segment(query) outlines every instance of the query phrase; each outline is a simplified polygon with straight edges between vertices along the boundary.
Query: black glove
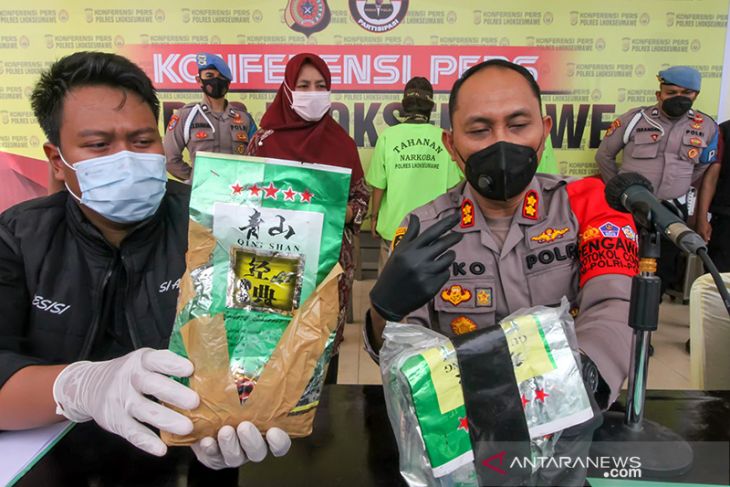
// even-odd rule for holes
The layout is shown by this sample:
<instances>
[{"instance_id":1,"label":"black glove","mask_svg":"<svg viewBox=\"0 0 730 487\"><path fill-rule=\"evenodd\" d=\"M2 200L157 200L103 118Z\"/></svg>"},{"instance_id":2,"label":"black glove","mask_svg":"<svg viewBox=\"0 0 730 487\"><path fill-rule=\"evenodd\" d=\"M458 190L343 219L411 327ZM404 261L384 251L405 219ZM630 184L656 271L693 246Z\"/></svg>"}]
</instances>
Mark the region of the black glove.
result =
<instances>
[{"instance_id":1,"label":"black glove","mask_svg":"<svg viewBox=\"0 0 730 487\"><path fill-rule=\"evenodd\" d=\"M426 304L441 288L449 278L449 269L455 258L455 252L448 249L460 241L463 236L460 232L443 235L460 221L460 215L456 213L430 226L419 236L420 224L419 219L414 215L410 216L407 232L392 252L370 294L372 306L384 319L391 321L399 321L408 314Z\"/></svg>"}]
</instances>

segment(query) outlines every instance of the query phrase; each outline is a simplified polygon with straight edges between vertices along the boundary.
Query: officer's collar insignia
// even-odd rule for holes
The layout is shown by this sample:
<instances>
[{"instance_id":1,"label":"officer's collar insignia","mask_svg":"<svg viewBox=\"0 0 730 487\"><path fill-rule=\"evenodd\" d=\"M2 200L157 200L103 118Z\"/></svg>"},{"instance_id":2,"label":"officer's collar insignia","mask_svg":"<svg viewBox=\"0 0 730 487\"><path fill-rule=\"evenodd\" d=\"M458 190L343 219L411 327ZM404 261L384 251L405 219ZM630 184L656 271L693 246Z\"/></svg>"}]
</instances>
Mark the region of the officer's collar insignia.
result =
<instances>
[{"instance_id":1,"label":"officer's collar insignia","mask_svg":"<svg viewBox=\"0 0 730 487\"><path fill-rule=\"evenodd\" d=\"M462 202L461 209L461 217L460 228L469 228L474 226L475 215L474 210L475 210L474 205L470 199L464 198Z\"/></svg>"},{"instance_id":2,"label":"officer's collar insignia","mask_svg":"<svg viewBox=\"0 0 730 487\"><path fill-rule=\"evenodd\" d=\"M457 284L449 287L442 290L440 296L442 300L455 306L457 306L463 302L469 301L471 299L472 295L471 291Z\"/></svg>"},{"instance_id":3,"label":"officer's collar insignia","mask_svg":"<svg viewBox=\"0 0 730 487\"><path fill-rule=\"evenodd\" d=\"M478 328L474 321L467 317L462 315L452 320L450 327L455 335L460 335L474 331Z\"/></svg>"},{"instance_id":4,"label":"officer's collar insignia","mask_svg":"<svg viewBox=\"0 0 730 487\"><path fill-rule=\"evenodd\" d=\"M202 110L207 112L209 110L209 106L208 108L207 104L204 103L200 105Z\"/></svg>"},{"instance_id":5,"label":"officer's collar insignia","mask_svg":"<svg viewBox=\"0 0 730 487\"><path fill-rule=\"evenodd\" d=\"M537 220L538 216L538 210L539 198L537 192L534 190L529 190L525 195L523 202L522 211L522 217L533 220Z\"/></svg>"},{"instance_id":6,"label":"officer's collar insignia","mask_svg":"<svg viewBox=\"0 0 730 487\"><path fill-rule=\"evenodd\" d=\"M407 227L398 227L395 232L395 234L391 244L391 252L398 245L403 238L407 231Z\"/></svg>"},{"instance_id":7,"label":"officer's collar insignia","mask_svg":"<svg viewBox=\"0 0 730 487\"><path fill-rule=\"evenodd\" d=\"M531 240L540 243L548 243L561 238L569 231L568 227L558 229L554 228L548 228L538 235L531 237Z\"/></svg>"},{"instance_id":8,"label":"officer's collar insignia","mask_svg":"<svg viewBox=\"0 0 730 487\"><path fill-rule=\"evenodd\" d=\"M651 112L651 116L653 117L657 117L659 116L659 112L658 108L653 108Z\"/></svg>"}]
</instances>

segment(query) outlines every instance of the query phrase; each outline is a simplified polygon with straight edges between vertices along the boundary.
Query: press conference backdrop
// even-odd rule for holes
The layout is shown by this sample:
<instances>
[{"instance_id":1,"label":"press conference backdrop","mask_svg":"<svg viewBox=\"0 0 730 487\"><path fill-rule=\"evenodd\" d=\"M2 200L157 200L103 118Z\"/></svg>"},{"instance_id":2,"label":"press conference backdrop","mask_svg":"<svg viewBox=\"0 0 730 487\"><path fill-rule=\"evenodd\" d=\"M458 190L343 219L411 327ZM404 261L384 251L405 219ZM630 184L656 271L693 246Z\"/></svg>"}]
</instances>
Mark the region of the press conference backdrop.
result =
<instances>
[{"instance_id":1,"label":"press conference backdrop","mask_svg":"<svg viewBox=\"0 0 730 487\"><path fill-rule=\"evenodd\" d=\"M287 59L298 52L308 51L323 55L333 74L333 115L357 142L366 168L379 133L396 122L403 85L411 76L428 76L436 91L435 123L448 128L448 91L458 75L470 66L488 58L503 58L523 65L534 74L544 91L544 110L555 119L551 138L561 173L578 176L596 173L593 155L611 120L631 107L655 103L656 72L673 64L694 65L704 76L698 108L715 117L720 111L726 119L730 111L720 103L724 56L728 10L728 0L629 0L566 2L480 0L448 2L441 0L249 0L206 2L191 1L132 0L107 4L89 1L29 0L0 6L0 153L43 159L42 144L46 140L32 114L28 98L40 72L58 58L82 49L122 53L143 66L158 88L164 108L159 129L163 130L175 107L201 98L195 82L195 53L205 51L221 54L233 70L230 100L243 103L258 122L282 79Z\"/></svg>"}]
</instances>

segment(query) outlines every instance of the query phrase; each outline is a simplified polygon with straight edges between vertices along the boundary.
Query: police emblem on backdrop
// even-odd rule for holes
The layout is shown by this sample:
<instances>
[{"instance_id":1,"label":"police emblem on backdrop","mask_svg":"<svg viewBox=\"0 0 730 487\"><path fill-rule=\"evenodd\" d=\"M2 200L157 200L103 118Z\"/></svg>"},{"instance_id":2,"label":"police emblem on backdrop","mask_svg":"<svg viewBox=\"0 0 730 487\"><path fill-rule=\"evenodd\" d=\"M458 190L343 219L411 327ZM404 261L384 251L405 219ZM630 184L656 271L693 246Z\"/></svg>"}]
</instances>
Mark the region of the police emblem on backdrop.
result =
<instances>
[{"instance_id":1,"label":"police emblem on backdrop","mask_svg":"<svg viewBox=\"0 0 730 487\"><path fill-rule=\"evenodd\" d=\"M388 3L383 0L349 0L349 7L351 15L357 24L362 28L373 33L385 33L397 27L401 23L407 12L409 4L409 0L392 0Z\"/></svg>"},{"instance_id":2,"label":"police emblem on backdrop","mask_svg":"<svg viewBox=\"0 0 730 487\"><path fill-rule=\"evenodd\" d=\"M314 33L324 30L330 22L331 16L330 10L326 0L289 0L284 10L284 20L290 29L302 33L308 37Z\"/></svg>"}]
</instances>

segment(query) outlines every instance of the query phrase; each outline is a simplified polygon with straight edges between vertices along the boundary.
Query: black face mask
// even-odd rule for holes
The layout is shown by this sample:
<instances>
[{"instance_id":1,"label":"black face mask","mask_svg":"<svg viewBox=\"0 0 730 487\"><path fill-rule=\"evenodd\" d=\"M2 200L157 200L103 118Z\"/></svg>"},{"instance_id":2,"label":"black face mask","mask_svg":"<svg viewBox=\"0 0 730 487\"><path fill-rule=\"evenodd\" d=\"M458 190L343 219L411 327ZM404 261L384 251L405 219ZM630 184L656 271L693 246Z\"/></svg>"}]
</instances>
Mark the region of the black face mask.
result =
<instances>
[{"instance_id":1,"label":"black face mask","mask_svg":"<svg viewBox=\"0 0 730 487\"><path fill-rule=\"evenodd\" d=\"M538 164L538 154L531 147L500 141L470 155L465 162L465 175L467 180L476 191L484 197L493 200L505 201L521 193L529 184L536 172Z\"/></svg>"},{"instance_id":2,"label":"black face mask","mask_svg":"<svg viewBox=\"0 0 730 487\"><path fill-rule=\"evenodd\" d=\"M226 94L230 85L230 81L224 78L215 77L211 78L201 79L202 87L202 91L207 95L212 98L217 99L223 98Z\"/></svg>"},{"instance_id":3,"label":"black face mask","mask_svg":"<svg viewBox=\"0 0 730 487\"><path fill-rule=\"evenodd\" d=\"M679 95L667 99L662 102L662 109L669 117L678 117L687 113L692 106L693 102L688 96Z\"/></svg>"}]
</instances>

